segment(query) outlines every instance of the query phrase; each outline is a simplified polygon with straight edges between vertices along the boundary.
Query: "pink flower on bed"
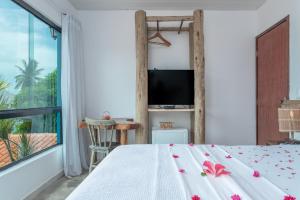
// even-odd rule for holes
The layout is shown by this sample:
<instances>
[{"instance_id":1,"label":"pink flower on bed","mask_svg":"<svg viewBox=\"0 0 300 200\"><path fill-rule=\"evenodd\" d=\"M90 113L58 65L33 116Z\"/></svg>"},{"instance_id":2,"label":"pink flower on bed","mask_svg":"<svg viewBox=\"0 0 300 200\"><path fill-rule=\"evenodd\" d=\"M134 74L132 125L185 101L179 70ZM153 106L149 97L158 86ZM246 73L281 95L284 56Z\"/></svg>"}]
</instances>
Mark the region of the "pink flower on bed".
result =
<instances>
[{"instance_id":1,"label":"pink flower on bed","mask_svg":"<svg viewBox=\"0 0 300 200\"><path fill-rule=\"evenodd\" d=\"M260 177L260 172L256 170L254 170L253 175L253 177Z\"/></svg>"},{"instance_id":2,"label":"pink flower on bed","mask_svg":"<svg viewBox=\"0 0 300 200\"><path fill-rule=\"evenodd\" d=\"M226 171L224 166L220 164L213 164L213 163L209 161L205 161L203 164L203 166L207 167L207 169L204 169L204 173L214 175L216 177L218 177L222 175L228 175L231 173L228 171Z\"/></svg>"},{"instance_id":3,"label":"pink flower on bed","mask_svg":"<svg viewBox=\"0 0 300 200\"><path fill-rule=\"evenodd\" d=\"M175 154L173 154L172 157L176 159L180 157L179 156Z\"/></svg>"},{"instance_id":4,"label":"pink flower on bed","mask_svg":"<svg viewBox=\"0 0 300 200\"><path fill-rule=\"evenodd\" d=\"M235 194L231 196L231 199L234 200L241 200L241 197L239 195Z\"/></svg>"},{"instance_id":5,"label":"pink flower on bed","mask_svg":"<svg viewBox=\"0 0 300 200\"><path fill-rule=\"evenodd\" d=\"M294 197L290 195L286 196L285 195L284 200L296 200L296 197Z\"/></svg>"},{"instance_id":6,"label":"pink flower on bed","mask_svg":"<svg viewBox=\"0 0 300 200\"><path fill-rule=\"evenodd\" d=\"M183 169L179 169L180 174L181 173L185 173L185 170Z\"/></svg>"},{"instance_id":7,"label":"pink flower on bed","mask_svg":"<svg viewBox=\"0 0 300 200\"><path fill-rule=\"evenodd\" d=\"M191 199L194 200L201 200L199 196L197 195L193 195Z\"/></svg>"},{"instance_id":8,"label":"pink flower on bed","mask_svg":"<svg viewBox=\"0 0 300 200\"><path fill-rule=\"evenodd\" d=\"M189 146L193 147L195 145L193 143L189 143Z\"/></svg>"}]
</instances>

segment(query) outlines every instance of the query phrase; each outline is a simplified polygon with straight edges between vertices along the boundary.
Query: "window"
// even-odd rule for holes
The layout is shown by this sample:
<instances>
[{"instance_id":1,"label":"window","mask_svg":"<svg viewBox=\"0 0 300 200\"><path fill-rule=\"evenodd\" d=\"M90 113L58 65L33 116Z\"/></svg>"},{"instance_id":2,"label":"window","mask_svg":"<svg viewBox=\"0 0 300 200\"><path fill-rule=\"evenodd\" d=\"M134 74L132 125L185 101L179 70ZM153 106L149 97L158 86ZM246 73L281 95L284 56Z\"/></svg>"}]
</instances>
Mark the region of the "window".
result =
<instances>
[{"instance_id":1,"label":"window","mask_svg":"<svg viewBox=\"0 0 300 200\"><path fill-rule=\"evenodd\" d=\"M14 164L19 162L58 144L62 144L61 129L61 104L60 81L61 57L61 29L21 0L1 0L0 3L0 92L0 171Z\"/></svg>"}]
</instances>

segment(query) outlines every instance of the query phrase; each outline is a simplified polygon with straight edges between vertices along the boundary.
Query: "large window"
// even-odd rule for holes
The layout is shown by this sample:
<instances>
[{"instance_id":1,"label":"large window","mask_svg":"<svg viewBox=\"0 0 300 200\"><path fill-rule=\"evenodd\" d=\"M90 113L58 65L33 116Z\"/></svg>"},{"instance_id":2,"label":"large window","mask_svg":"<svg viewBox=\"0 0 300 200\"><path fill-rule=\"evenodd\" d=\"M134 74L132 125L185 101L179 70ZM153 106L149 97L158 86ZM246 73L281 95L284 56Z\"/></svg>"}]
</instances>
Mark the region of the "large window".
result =
<instances>
[{"instance_id":1,"label":"large window","mask_svg":"<svg viewBox=\"0 0 300 200\"><path fill-rule=\"evenodd\" d=\"M22 1L16 0L1 0L0 3L0 171L10 166L58 144L62 144L61 133L61 106L60 83L61 49L61 29Z\"/></svg>"}]
</instances>

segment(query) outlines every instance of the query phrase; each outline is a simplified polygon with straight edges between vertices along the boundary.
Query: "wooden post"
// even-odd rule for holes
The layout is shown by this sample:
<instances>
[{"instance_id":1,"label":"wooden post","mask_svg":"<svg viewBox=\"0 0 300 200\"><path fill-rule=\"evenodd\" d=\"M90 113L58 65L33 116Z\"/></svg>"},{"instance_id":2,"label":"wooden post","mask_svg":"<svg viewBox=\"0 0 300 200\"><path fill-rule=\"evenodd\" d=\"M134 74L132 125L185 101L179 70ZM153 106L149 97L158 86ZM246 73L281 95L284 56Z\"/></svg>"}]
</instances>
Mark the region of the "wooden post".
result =
<instances>
[{"instance_id":1,"label":"wooden post","mask_svg":"<svg viewBox=\"0 0 300 200\"><path fill-rule=\"evenodd\" d=\"M193 70L194 68L194 40L193 33L194 35L193 27L193 23L189 23L189 59L190 69ZM195 127L194 118L194 112L191 112L190 115L190 121L191 119L190 127L191 125L190 132L190 142L194 143L194 125Z\"/></svg>"},{"instance_id":2,"label":"wooden post","mask_svg":"<svg viewBox=\"0 0 300 200\"><path fill-rule=\"evenodd\" d=\"M195 95L194 104L195 110L194 117L195 121L194 128L194 144L205 144L205 85L204 52L204 44L203 21L203 10L195 10L193 15L194 23L193 21L194 27L193 25L194 32L193 36L194 42L194 62L195 84Z\"/></svg>"},{"instance_id":3,"label":"wooden post","mask_svg":"<svg viewBox=\"0 0 300 200\"><path fill-rule=\"evenodd\" d=\"M194 35L193 23L189 23L189 56L190 68L193 69L194 69L194 40L193 33Z\"/></svg>"},{"instance_id":4,"label":"wooden post","mask_svg":"<svg viewBox=\"0 0 300 200\"><path fill-rule=\"evenodd\" d=\"M136 118L136 122L139 123L139 127L136 131L136 144L147 144L148 142L148 84L148 49L147 34L146 15L145 11L140 10L135 13L136 40Z\"/></svg>"}]
</instances>

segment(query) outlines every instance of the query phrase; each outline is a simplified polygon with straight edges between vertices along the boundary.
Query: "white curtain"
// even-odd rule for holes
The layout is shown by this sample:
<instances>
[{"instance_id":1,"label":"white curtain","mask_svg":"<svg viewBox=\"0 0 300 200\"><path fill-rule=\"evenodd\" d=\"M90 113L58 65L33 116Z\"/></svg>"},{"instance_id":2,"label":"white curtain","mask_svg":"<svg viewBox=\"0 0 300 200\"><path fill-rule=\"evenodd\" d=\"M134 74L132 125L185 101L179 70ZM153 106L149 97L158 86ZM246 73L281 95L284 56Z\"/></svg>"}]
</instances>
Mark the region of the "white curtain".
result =
<instances>
[{"instance_id":1,"label":"white curtain","mask_svg":"<svg viewBox=\"0 0 300 200\"><path fill-rule=\"evenodd\" d=\"M84 65L83 52L82 31L80 22L72 16L68 15L63 15L62 20L62 58L61 87L62 99L63 133L63 145L64 171L66 176L79 176L82 172L82 168L88 168L87 161L87 140L86 136L81 129L78 129L78 123L85 117L84 84Z\"/></svg>"}]
</instances>

